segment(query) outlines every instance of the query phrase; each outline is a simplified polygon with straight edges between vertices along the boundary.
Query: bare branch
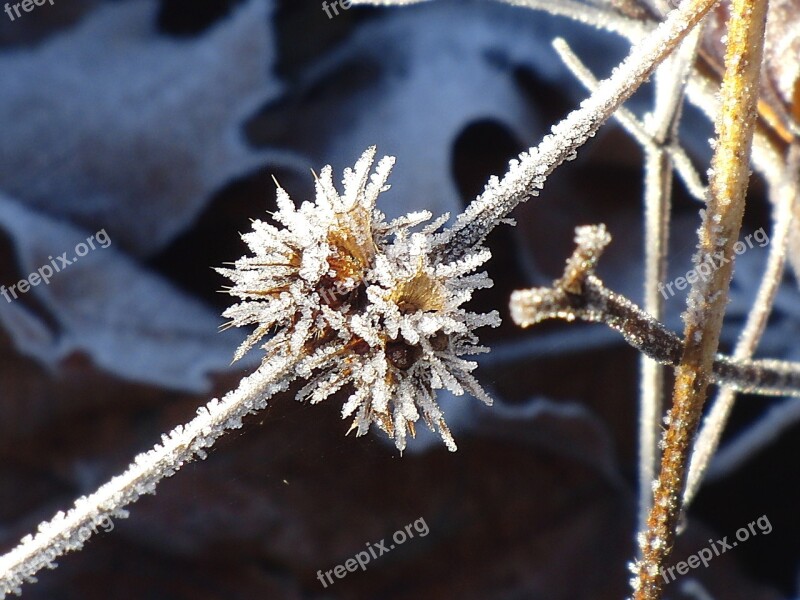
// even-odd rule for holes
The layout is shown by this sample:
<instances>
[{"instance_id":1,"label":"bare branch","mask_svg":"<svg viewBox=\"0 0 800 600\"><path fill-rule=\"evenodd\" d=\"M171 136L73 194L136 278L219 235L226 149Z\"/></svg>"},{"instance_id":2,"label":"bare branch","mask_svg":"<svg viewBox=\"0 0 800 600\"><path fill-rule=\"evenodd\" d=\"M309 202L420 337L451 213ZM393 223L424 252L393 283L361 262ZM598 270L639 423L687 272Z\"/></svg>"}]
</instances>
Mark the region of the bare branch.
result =
<instances>
[{"instance_id":1,"label":"bare branch","mask_svg":"<svg viewBox=\"0 0 800 600\"><path fill-rule=\"evenodd\" d=\"M627 16L613 10L572 0L497 0L503 3L547 12L552 15L563 16L588 25L624 36L633 42L642 38L653 29L654 25L640 19ZM362 2L365 0L356 0Z\"/></svg>"},{"instance_id":2,"label":"bare branch","mask_svg":"<svg viewBox=\"0 0 800 600\"><path fill-rule=\"evenodd\" d=\"M682 3L652 33L633 46L628 56L581 106L552 128L551 132L538 145L511 162L508 171L502 180L492 177L482 194L466 208L449 231L441 236L442 253L448 260L459 259L459 249L479 244L492 229L521 202L539 193L550 173L565 161L575 158L576 152L649 76L658 64L676 47L711 8L716 0L696 0Z\"/></svg>"},{"instance_id":3,"label":"bare branch","mask_svg":"<svg viewBox=\"0 0 800 600\"><path fill-rule=\"evenodd\" d=\"M795 206L800 205L800 145L791 145L787 160L784 185L769 189L773 197L774 213L774 224L770 249L766 267L755 301L733 355L734 359L747 359L753 355L764 330L785 270L786 253L792 220L792 212ZM703 423L692 454L686 490L684 494L684 507L691 503L699 488L708 465L717 448L735 400L736 389L723 387Z\"/></svg>"},{"instance_id":4,"label":"bare branch","mask_svg":"<svg viewBox=\"0 0 800 600\"><path fill-rule=\"evenodd\" d=\"M197 417L188 423L177 427L170 433L162 435L162 443L136 457L126 471L112 479L92 494L78 499L67 513L59 512L50 521L40 524L36 535L23 537L19 545L0 558L0 598L13 593L19 594L22 583L35 580L34 575L41 569L55 567L55 558L74 550L80 550L87 539L97 530L97 526L111 517L123 518L128 514L123 508L139 499L141 495L154 493L156 485L164 478L171 476L185 464L197 457L205 458L205 449L211 446L226 430L241 427L243 418L248 414L263 409L269 397L286 388L293 377L290 360L279 360L263 364L256 372L241 381L239 387L219 400L214 399L197 411Z\"/></svg>"},{"instance_id":5,"label":"bare branch","mask_svg":"<svg viewBox=\"0 0 800 600\"><path fill-rule=\"evenodd\" d=\"M576 229L576 250L567 262L564 275L553 283L553 287L516 291L512 295L510 305L512 319L522 327L528 327L550 319L602 323L621 333L628 344L660 364L679 368L683 349L680 337L626 298L607 289L601 280L594 275L594 266L610 238L603 225L580 227ZM800 397L800 363L774 360L735 360L717 353L712 363L711 382L728 385L740 391L769 396L787 395Z\"/></svg>"},{"instance_id":6,"label":"bare branch","mask_svg":"<svg viewBox=\"0 0 800 600\"><path fill-rule=\"evenodd\" d=\"M658 290L658 283L665 278L668 241L672 170L689 168L691 174L683 177L688 181L700 181L690 162L677 142L676 131L685 82L695 54L699 33L695 31L683 42L679 51L669 57L656 71L656 106L646 128L623 106L614 115L643 148L645 155L645 310L657 319L661 318L663 300ZM661 432L663 373L662 366L645 355L642 359L641 394L639 425L639 527L643 528L652 503L652 482L655 478L659 455L658 442ZM593 92L598 82L571 50L563 39L558 38L552 43L562 60L583 84ZM685 160L673 161L672 156L679 151ZM705 191L700 183L699 199L704 200Z\"/></svg>"},{"instance_id":7,"label":"bare branch","mask_svg":"<svg viewBox=\"0 0 800 600\"><path fill-rule=\"evenodd\" d=\"M638 536L643 558L635 564L636 577L632 582L635 600L659 600L664 582L659 573L672 549L685 485L692 442L699 424L715 360L732 271L732 263L727 263L714 271L709 278L702 278L693 284L688 296L682 356L676 374L668 429L665 435L661 471L653 489L654 499L646 529ZM729 22L720 116L717 121L717 145L712 159L708 202L699 234L699 251L695 258L698 264L721 250L730 257L741 226L750 171L749 161L756 116L767 7L767 0L732 0Z\"/></svg>"},{"instance_id":8,"label":"bare branch","mask_svg":"<svg viewBox=\"0 0 800 600\"><path fill-rule=\"evenodd\" d=\"M645 155L645 237L644 241L645 259L644 309L657 320L663 319L663 298L658 289L660 282L666 279L672 187L672 174L675 164L666 148L668 142L676 143L686 79L693 64L702 25L698 26L667 61L657 69L655 80L655 107L648 120L653 142L644 147ZM652 485L660 456L658 443L661 432L664 376L663 367L648 357L641 356L641 367L639 434L639 513L638 530L644 529L648 513L652 507Z\"/></svg>"},{"instance_id":9,"label":"bare branch","mask_svg":"<svg viewBox=\"0 0 800 600\"><path fill-rule=\"evenodd\" d=\"M630 110L622 106L613 115L630 135L646 150L651 147L656 146L667 153L673 164L675 171L687 187L687 191L697 200L705 203L706 188L685 151L675 138L666 139L661 143L657 143L652 135ZM555 38L552 45L565 65L590 92L595 93L599 82L575 54L563 38Z\"/></svg>"}]
</instances>

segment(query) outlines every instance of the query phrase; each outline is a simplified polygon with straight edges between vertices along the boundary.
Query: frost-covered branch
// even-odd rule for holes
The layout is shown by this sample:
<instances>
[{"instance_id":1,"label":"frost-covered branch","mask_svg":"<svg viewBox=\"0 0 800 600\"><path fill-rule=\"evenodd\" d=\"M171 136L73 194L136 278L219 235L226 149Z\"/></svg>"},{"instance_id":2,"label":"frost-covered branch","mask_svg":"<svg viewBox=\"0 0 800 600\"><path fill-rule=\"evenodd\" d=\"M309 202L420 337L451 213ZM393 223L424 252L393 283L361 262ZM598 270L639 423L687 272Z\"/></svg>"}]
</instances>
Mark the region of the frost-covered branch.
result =
<instances>
[{"instance_id":1,"label":"frost-covered branch","mask_svg":"<svg viewBox=\"0 0 800 600\"><path fill-rule=\"evenodd\" d=\"M476 313L462 308L476 290L493 285L486 273L475 271L492 256L485 247L460 248L461 261L442 262L434 250L448 216L432 220L429 211L411 213L388 222L375 203L385 190L395 158L384 156L372 170L376 147L368 148L353 167L344 170L341 193L334 184L331 166L323 167L316 181L314 202L305 201L297 208L287 193L278 186L274 224L254 219L252 231L241 236L252 252L219 271L233 282L227 293L241 300L223 313L233 326L256 326L237 351L235 360L272 333L262 347L267 351L260 368L220 401L214 400L199 410L197 418L163 436L161 444L137 458L126 471L87 497L79 499L67 514L60 513L0 560L0 593L16 592L24 582L65 552L81 548L95 526L110 515L123 516L123 507L154 491L158 481L175 473L187 461L204 453L226 429L240 427L243 417L264 407L267 400L298 378L306 383L297 391L297 399L317 403L346 388L351 392L340 412L358 435L365 435L373 425L386 432L401 453L420 419L439 434L450 451L457 449L437 399L438 390L445 389L457 396L468 394L490 405L493 401L472 374L478 365L467 356L488 352L474 332L480 327L500 325L498 312Z\"/></svg>"},{"instance_id":2,"label":"frost-covered branch","mask_svg":"<svg viewBox=\"0 0 800 600\"><path fill-rule=\"evenodd\" d=\"M635 577L632 581L635 600L659 600L663 585L659 572L672 550L685 487L692 444L700 421L719 341L733 266L727 263L714 271L711 276L694 282L688 295L682 354L676 372L668 428L664 436L661 470L653 488L653 506L638 539L643 558L634 564ZM741 227L750 172L749 160L756 117L767 8L767 0L733 0L728 25L725 70L721 91L721 109L716 124L717 142L711 165L707 209L703 211L696 260L698 265L719 251L730 257Z\"/></svg>"},{"instance_id":3,"label":"frost-covered branch","mask_svg":"<svg viewBox=\"0 0 800 600\"><path fill-rule=\"evenodd\" d=\"M568 0L564 3L560 0L492 0L543 11L553 15L563 16L588 25L623 36L634 44L653 31L657 25L657 21L639 16L633 17L619 12L612 3L605 7ZM719 108L719 82L710 74L694 68L687 82L686 97L692 105L698 108L712 121L716 120ZM778 185L782 177L783 157L764 131L755 131L753 138L751 161L758 173L772 185ZM790 262L795 255L800 257L800 234L793 234L789 244L799 250L790 254ZM695 192L703 187L699 182L696 186L684 178L685 182L694 196L699 195ZM685 161L685 155L675 154L672 159L677 163ZM354 3L371 4L372 0L354 0ZM795 271L800 273L800 258L795 266ZM686 161L687 170L691 170L691 164ZM391 0L385 2L396 3Z\"/></svg>"},{"instance_id":4,"label":"frost-covered branch","mask_svg":"<svg viewBox=\"0 0 800 600\"><path fill-rule=\"evenodd\" d=\"M659 292L660 281L666 280L671 206L673 168L680 170L685 163L673 161L673 154L668 151L669 145L678 146L678 126L682 110L686 81L694 62L702 28L700 24L687 38L675 52L657 69L655 77L655 107L646 120L652 143L643 147L645 154L645 177L644 181L645 229L644 247L645 257L644 310L660 321L663 317L663 297ZM655 478L660 455L658 443L661 432L661 418L663 410L664 369L661 365L645 356L641 356L641 367L639 430L639 493L638 530L644 529L652 503L652 482Z\"/></svg>"},{"instance_id":5,"label":"frost-covered branch","mask_svg":"<svg viewBox=\"0 0 800 600\"><path fill-rule=\"evenodd\" d=\"M686 79L694 57L699 36L697 29L682 44L679 50L668 58L656 71L656 105L646 127L629 111L622 106L614 115L628 132L640 143L645 154L645 310L657 320L661 319L663 301L657 285L665 278L668 241L671 188L673 167L683 178L691 191L703 200L705 191L688 158L677 141L677 127ZM663 366L646 355L642 356L639 428L639 525L643 526L651 505L652 494L651 483L655 477L658 460L658 442L661 430ZM587 88L594 92L598 82L572 51L563 39L557 38L552 44L565 64ZM673 160L680 153L681 159Z\"/></svg>"},{"instance_id":6,"label":"frost-covered branch","mask_svg":"<svg viewBox=\"0 0 800 600\"><path fill-rule=\"evenodd\" d=\"M626 298L607 289L601 280L594 275L594 267L610 237L602 225L578 227L576 231L577 248L567 263L564 275L553 283L552 287L517 291L512 294L510 308L513 321L524 328L551 319L603 323L622 334L627 343L659 364L675 367L680 365L683 345L680 337ZM800 397L800 363L787 361L734 359L717 353L712 364L712 382L749 393L772 396L786 395Z\"/></svg>"},{"instance_id":7,"label":"frost-covered branch","mask_svg":"<svg viewBox=\"0 0 800 600\"><path fill-rule=\"evenodd\" d=\"M185 464L195 458L205 458L205 452L226 430L240 427L245 416L264 407L268 398L287 387L293 377L292 362L279 356L241 381L238 388L228 393L220 400L214 399L199 409L195 418L185 425L180 425L162 437L161 443L136 458L124 473L113 478L89 496L78 498L67 513L59 512L48 522L40 524L36 535L23 537L19 545L0 558L0 599L11 593L19 594L22 583L35 581L34 575L43 568L54 568L56 558L68 552L81 549L96 527L110 517L125 517L124 507L136 501L141 495L154 493L156 486L162 479L171 476Z\"/></svg>"},{"instance_id":8,"label":"frost-covered branch","mask_svg":"<svg viewBox=\"0 0 800 600\"><path fill-rule=\"evenodd\" d=\"M629 110L622 105L613 116L644 150L653 149L658 149L667 154L677 175L681 178L688 191L696 200L705 202L706 188L683 147L671 136L667 139L657 141L651 131ZM590 92L595 92L599 83L589 70L575 54L563 38L555 38L552 45L565 65Z\"/></svg>"},{"instance_id":9,"label":"frost-covered branch","mask_svg":"<svg viewBox=\"0 0 800 600\"><path fill-rule=\"evenodd\" d=\"M495 0L506 4L544 11L552 15L563 16L578 22L611 32L617 33L633 41L640 39L650 32L654 26L650 22L624 15L614 10L597 5L571 0ZM364 3L364 0L356 0L360 3Z\"/></svg>"},{"instance_id":10,"label":"frost-covered branch","mask_svg":"<svg viewBox=\"0 0 800 600\"><path fill-rule=\"evenodd\" d=\"M697 0L690 2L684 2L661 22L653 32L634 45L626 59L612 71L611 76L599 84L597 90L574 111L553 127L550 133L538 145L511 162L509 170L502 179L491 178L484 191L459 217L450 231L440 239L441 253L452 259L458 258L459 249L481 243L487 234L521 202L539 193L550 173L565 161L575 158L577 149L596 133L598 129L633 93L650 75L657 65L670 54L715 3L715 0Z\"/></svg>"},{"instance_id":11,"label":"frost-covered branch","mask_svg":"<svg viewBox=\"0 0 800 600\"><path fill-rule=\"evenodd\" d=\"M751 311L733 354L735 360L748 359L753 355L765 328L785 270L786 255L794 208L800 204L800 146L794 143L789 149L783 185L770 190L773 200L774 212L772 240L764 274ZM726 386L721 389L708 414L698 435L692 455L686 490L684 494L684 509L693 499L699 489L708 466L715 453L734 403L737 390Z\"/></svg>"}]
</instances>

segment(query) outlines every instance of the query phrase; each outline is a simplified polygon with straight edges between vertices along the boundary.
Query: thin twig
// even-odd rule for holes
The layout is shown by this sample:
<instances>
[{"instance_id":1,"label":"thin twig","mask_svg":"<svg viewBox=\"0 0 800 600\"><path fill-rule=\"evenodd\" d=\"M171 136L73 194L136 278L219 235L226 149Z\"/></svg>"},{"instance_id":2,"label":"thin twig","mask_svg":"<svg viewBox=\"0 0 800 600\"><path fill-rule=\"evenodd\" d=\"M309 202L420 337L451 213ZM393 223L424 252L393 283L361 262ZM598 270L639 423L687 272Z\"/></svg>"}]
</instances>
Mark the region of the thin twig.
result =
<instances>
[{"instance_id":1,"label":"thin twig","mask_svg":"<svg viewBox=\"0 0 800 600\"><path fill-rule=\"evenodd\" d=\"M670 142L676 143L687 75L693 64L702 26L698 26L667 61L658 68L655 79L655 106L649 120L652 143L644 146L645 158L645 237L644 241L645 259L644 309L657 320L663 319L663 297L659 290L660 282L666 279L671 205L673 161L667 149ZM652 486L660 454L658 444L661 431L664 376L663 366L646 356L641 356L641 369L639 431L639 493L638 530L643 529L652 506Z\"/></svg>"},{"instance_id":2,"label":"thin twig","mask_svg":"<svg viewBox=\"0 0 800 600\"><path fill-rule=\"evenodd\" d=\"M659 67L656 73L656 105L646 128L623 106L614 115L644 149L646 166L645 171L645 310L661 320L663 301L657 285L665 278L668 241L672 170L690 172L682 177L687 183L687 187L704 200L705 192L687 157L683 160L673 161L673 155L684 152L677 142L677 127L686 79L694 57L700 30L696 30L682 43L681 48ZM659 455L658 443L661 431L661 416L663 408L662 390L664 378L662 365L643 354L642 358L641 395L639 425L639 509L638 528L643 528L652 503L652 482L655 478ZM572 51L564 39L556 38L553 45L563 62L588 89L594 91L598 82Z\"/></svg>"},{"instance_id":3,"label":"thin twig","mask_svg":"<svg viewBox=\"0 0 800 600\"><path fill-rule=\"evenodd\" d=\"M565 5L561 0L498 0L498 1L566 17L585 24L621 35L634 44L653 31L657 24L654 20L641 20L621 14L610 4L608 9L601 9L593 5L584 10L585 4L573 0ZM757 130L753 136L751 161L756 171L771 185L778 185L782 177L783 157L772 142L766 132ZM689 78L686 96L690 103L701 110L711 121L716 121L719 110L719 82L711 75L695 68ZM789 247L798 249L789 255L796 272L800 273L800 257L796 261L792 258L800 255L800 232L792 234ZM684 163L688 168L684 171L679 170L679 175L692 170L685 153L673 154L673 160L677 163ZM357 4L396 3L391 0L353 0ZM800 224L800 206L795 210L795 222ZM690 185L694 182L683 180L697 191L703 184ZM699 195L690 189L693 196Z\"/></svg>"},{"instance_id":4,"label":"thin twig","mask_svg":"<svg viewBox=\"0 0 800 600\"><path fill-rule=\"evenodd\" d=\"M717 0L694 0L681 3L653 32L634 45L626 58L582 105L552 128L551 132L538 145L511 162L510 167L503 179L491 178L483 193L467 207L447 233L441 237L442 255L448 260L458 260L461 248L472 247L481 242L490 230L520 203L539 193L550 173L565 161L575 158L576 152L651 74L657 65L672 52L675 48L715 4Z\"/></svg>"},{"instance_id":5,"label":"thin twig","mask_svg":"<svg viewBox=\"0 0 800 600\"><path fill-rule=\"evenodd\" d=\"M778 189L772 188L774 211L774 223L769 254L764 274L751 311L733 354L733 359L748 359L754 354L763 333L772 310L773 303L783 277L793 209L800 203L800 145L794 143L790 148L787 159L785 184ZM721 389L708 414L698 435L692 455L686 489L683 501L685 510L698 491L709 462L715 453L735 400L736 390L726 386Z\"/></svg>"},{"instance_id":6,"label":"thin twig","mask_svg":"<svg viewBox=\"0 0 800 600\"><path fill-rule=\"evenodd\" d=\"M658 289L659 284L666 279L671 203L673 162L663 147L652 144L645 148L645 181L644 250L645 258L644 309L657 320L663 320L664 300ZM663 391L665 379L663 365L643 354L640 358L640 393L638 430L639 452L639 464L638 481L639 488L637 530L643 529L652 506L653 497L652 482L655 478L660 454L658 444L661 434L661 422L663 410Z\"/></svg>"},{"instance_id":7,"label":"thin twig","mask_svg":"<svg viewBox=\"0 0 800 600\"><path fill-rule=\"evenodd\" d=\"M659 600L664 580L659 573L672 549L685 485L692 443L700 421L722 325L733 265L727 263L714 271L708 279L697 280L688 294L682 358L676 372L668 429L665 435L661 471L654 485L654 500L645 531L638 536L643 558L635 564L636 576L632 583L636 600ZM721 250L730 257L741 226L749 177L749 161L756 116L767 7L767 0L732 0L729 23L720 115L717 121L717 143L711 166L708 203L699 234L698 264Z\"/></svg>"},{"instance_id":8,"label":"thin twig","mask_svg":"<svg viewBox=\"0 0 800 600\"><path fill-rule=\"evenodd\" d=\"M504 4L549 12L549 14L563 16L597 28L618 33L632 41L638 41L654 29L654 24L635 17L624 15L616 11L574 0L493 0ZM427 2L431 0L351 0L351 5L374 6L404 6Z\"/></svg>"},{"instance_id":9,"label":"thin twig","mask_svg":"<svg viewBox=\"0 0 800 600\"><path fill-rule=\"evenodd\" d=\"M670 138L657 145L661 150L667 153L677 174L685 184L688 192L697 200L705 202L706 189L686 152L676 139ZM577 56L563 38L555 38L552 43L554 48L565 65L590 92L594 93L598 86L599 82ZM644 149L656 145L653 136L631 111L622 106L612 115L623 127Z\"/></svg>"},{"instance_id":10,"label":"thin twig","mask_svg":"<svg viewBox=\"0 0 800 600\"><path fill-rule=\"evenodd\" d=\"M35 581L34 574L44 568L54 568L56 558L68 552L81 549L86 540L97 531L97 526L111 517L121 518L128 515L122 508L138 500L141 495L154 493L156 485L164 478L172 475L186 463L197 457L205 458L205 449L211 446L226 430L240 427L245 416L264 407L269 397L286 388L293 377L291 361L280 359L265 363L251 375L243 379L238 387L224 396L221 400L214 399L197 411L197 416L187 424L176 427L171 433L162 435L162 443L136 457L126 471L110 480L91 495L79 498L67 513L59 512L48 522L40 524L36 535L23 537L19 545L0 558L0 599L11 593L19 594L23 582Z\"/></svg>"},{"instance_id":11,"label":"thin twig","mask_svg":"<svg viewBox=\"0 0 800 600\"><path fill-rule=\"evenodd\" d=\"M607 289L601 280L594 275L594 266L610 238L602 225L577 228L576 240L578 247L567 263L564 275L553 283L552 287L515 291L511 297L510 307L512 318L519 326L528 327L550 319L577 320L604 324L619 332L630 345L659 364L675 367L680 367L683 348L681 338L628 299ZM800 397L800 363L790 361L734 359L717 353L712 363L711 378L712 383L728 385L749 393L772 396L787 395Z\"/></svg>"},{"instance_id":12,"label":"thin twig","mask_svg":"<svg viewBox=\"0 0 800 600\"><path fill-rule=\"evenodd\" d=\"M639 40L646 35L653 26L648 27L648 22L607 9L601 6L595 6L573 0L498 0L503 3L526 8L545 11L553 15L563 16L585 24L620 34L632 40ZM364 2L364 0L357 0L357 2Z\"/></svg>"}]
</instances>

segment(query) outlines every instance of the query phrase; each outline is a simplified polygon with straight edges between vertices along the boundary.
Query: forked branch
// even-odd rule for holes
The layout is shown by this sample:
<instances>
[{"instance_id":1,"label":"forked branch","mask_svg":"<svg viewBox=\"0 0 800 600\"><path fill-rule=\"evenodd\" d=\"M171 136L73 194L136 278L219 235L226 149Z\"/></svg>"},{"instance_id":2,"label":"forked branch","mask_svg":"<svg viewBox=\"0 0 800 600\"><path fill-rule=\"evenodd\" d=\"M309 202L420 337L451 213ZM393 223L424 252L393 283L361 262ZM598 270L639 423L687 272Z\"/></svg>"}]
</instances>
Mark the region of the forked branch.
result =
<instances>
[{"instance_id":1,"label":"forked branch","mask_svg":"<svg viewBox=\"0 0 800 600\"><path fill-rule=\"evenodd\" d=\"M674 367L680 366L683 345L679 336L625 297L608 289L594 273L594 268L610 238L604 225L577 227L576 235L577 248L567 262L564 275L549 288L538 288L513 292L510 305L512 318L519 326L526 327L551 319L577 320L604 324L621 333L630 345L659 363ZM791 361L735 359L717 353L712 364L712 381L717 384L729 386L739 391L758 395L800 396L800 364Z\"/></svg>"}]
</instances>

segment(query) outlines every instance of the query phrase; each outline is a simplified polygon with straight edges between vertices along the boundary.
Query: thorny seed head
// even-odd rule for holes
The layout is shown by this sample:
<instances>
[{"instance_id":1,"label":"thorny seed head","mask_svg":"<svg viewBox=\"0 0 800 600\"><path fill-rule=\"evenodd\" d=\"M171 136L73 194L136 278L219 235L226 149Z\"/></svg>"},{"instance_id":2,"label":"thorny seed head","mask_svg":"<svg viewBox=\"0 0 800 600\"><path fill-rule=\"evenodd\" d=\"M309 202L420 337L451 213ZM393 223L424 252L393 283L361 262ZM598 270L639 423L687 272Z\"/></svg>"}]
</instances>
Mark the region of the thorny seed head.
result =
<instances>
[{"instance_id":1,"label":"thorny seed head","mask_svg":"<svg viewBox=\"0 0 800 600\"><path fill-rule=\"evenodd\" d=\"M437 430L450 450L457 449L436 400L436 389L446 389L457 395L467 392L489 404L491 400L471 374L478 364L461 357L488 351L473 332L477 327L500 325L498 313L478 314L462 309L475 290L493 285L486 273L472 273L490 258L490 252L478 243L453 260L440 250L448 232L440 231L448 214L432 222L429 211L415 212L387 223L375 204L380 193L388 189L386 181L395 159L385 156L370 177L375 151L373 146L344 174L342 195L334 187L330 165L322 170L316 182L316 199L297 208L282 187L277 189L276 226L256 219L252 231L242 236L253 255L238 259L232 269L217 269L234 283L228 292L242 300L222 313L236 326L255 325L255 329L235 353L236 360L271 331L277 332L263 346L267 351L264 361L288 354L297 361L300 376L309 380L297 397L316 403L344 388L351 392L342 409L343 418L353 417L352 428L362 436L374 422L391 437L401 451L420 416L432 430Z\"/></svg>"}]
</instances>

